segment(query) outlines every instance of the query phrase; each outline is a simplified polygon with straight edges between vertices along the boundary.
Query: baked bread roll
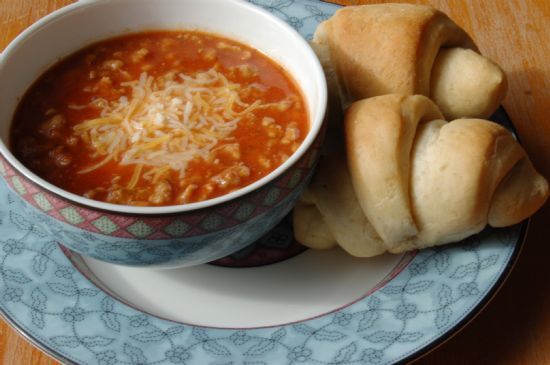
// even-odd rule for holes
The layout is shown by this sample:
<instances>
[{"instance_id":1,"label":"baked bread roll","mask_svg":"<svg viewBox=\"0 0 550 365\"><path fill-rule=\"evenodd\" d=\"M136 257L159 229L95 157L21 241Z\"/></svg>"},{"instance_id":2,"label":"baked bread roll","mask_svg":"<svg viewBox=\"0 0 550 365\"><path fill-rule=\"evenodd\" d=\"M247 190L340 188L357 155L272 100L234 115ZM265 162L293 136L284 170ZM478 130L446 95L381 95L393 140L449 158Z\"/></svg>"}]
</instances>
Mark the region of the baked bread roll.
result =
<instances>
[{"instance_id":1,"label":"baked bread roll","mask_svg":"<svg viewBox=\"0 0 550 365\"><path fill-rule=\"evenodd\" d=\"M488 118L498 107L504 98L507 90L507 80L503 71L495 63L472 50L457 47L440 50L434 62L431 73L430 96L443 112L446 117L450 120L462 117Z\"/></svg>"},{"instance_id":2,"label":"baked bread roll","mask_svg":"<svg viewBox=\"0 0 550 365\"><path fill-rule=\"evenodd\" d=\"M346 114L345 122L347 153L352 181L360 204L367 218L371 222L382 239L389 245L403 241L415 236L418 232L412 212L410 193L410 158L418 124L437 119L443 119L441 112L428 98L419 95L406 97L401 94L358 101L350 106Z\"/></svg>"},{"instance_id":3,"label":"baked bread roll","mask_svg":"<svg viewBox=\"0 0 550 365\"><path fill-rule=\"evenodd\" d=\"M319 25L314 36L314 42L327 46L341 85L345 101L351 102L366 98L393 93L409 95L422 94L434 100L448 120L464 117L487 118L494 112L506 94L507 83L504 72L493 62L478 54L474 42L465 32L443 13L430 6L406 4L377 4L346 7L337 11L334 16Z\"/></svg>"},{"instance_id":4,"label":"baked bread roll","mask_svg":"<svg viewBox=\"0 0 550 365\"><path fill-rule=\"evenodd\" d=\"M327 120L329 128L340 128L343 117L343 112L341 102L341 93L337 75L331 60L328 46L316 43L310 42L310 46L315 53L320 62L324 72L327 84L327 107L325 119Z\"/></svg>"},{"instance_id":5,"label":"baked bread roll","mask_svg":"<svg viewBox=\"0 0 550 365\"><path fill-rule=\"evenodd\" d=\"M458 241L479 232L488 224L498 227L516 224L531 215L543 205L550 193L546 179L536 172L522 147L504 127L489 121L478 119L460 119L446 123L434 102L423 96L406 96L393 94L362 100L351 105L345 116L345 151L334 151L338 157L330 156L328 164L325 159L320 162L319 169L308 190L308 198L296 207L294 219L295 229L299 232L308 223L311 230L321 226L324 231L324 242L308 240L309 235L295 235L298 241L312 248L332 247L335 242L354 255L364 257L376 255L386 251L395 253ZM315 211L315 220L304 219L304 208Z\"/></svg>"},{"instance_id":6,"label":"baked bread roll","mask_svg":"<svg viewBox=\"0 0 550 365\"><path fill-rule=\"evenodd\" d=\"M327 249L339 245L351 255L359 257L369 257L381 254L386 251L382 241L364 214L358 202L350 177L345 158L345 153L343 149L322 157L315 175L306 192L300 199L295 207L293 216L295 237L297 241L316 249Z\"/></svg>"}]
</instances>

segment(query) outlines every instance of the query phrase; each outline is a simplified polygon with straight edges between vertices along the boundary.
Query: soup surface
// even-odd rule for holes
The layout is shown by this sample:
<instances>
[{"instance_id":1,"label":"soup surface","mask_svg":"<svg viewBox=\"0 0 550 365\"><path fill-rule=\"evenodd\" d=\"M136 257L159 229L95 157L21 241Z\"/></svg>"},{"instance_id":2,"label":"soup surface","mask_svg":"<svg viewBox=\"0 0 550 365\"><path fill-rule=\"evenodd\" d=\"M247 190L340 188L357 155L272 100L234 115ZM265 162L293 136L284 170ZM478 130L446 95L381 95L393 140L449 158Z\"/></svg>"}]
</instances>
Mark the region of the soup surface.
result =
<instances>
[{"instance_id":1,"label":"soup surface","mask_svg":"<svg viewBox=\"0 0 550 365\"><path fill-rule=\"evenodd\" d=\"M66 190L90 198L111 203L144 206L174 205L200 201L216 197L243 187L265 176L286 160L301 144L309 128L307 111L300 91L286 71L260 52L240 43L212 34L194 31L163 31L133 34L101 42L88 47L62 61L46 72L27 92L16 111L11 131L11 147L15 155L31 170L46 180Z\"/></svg>"}]
</instances>

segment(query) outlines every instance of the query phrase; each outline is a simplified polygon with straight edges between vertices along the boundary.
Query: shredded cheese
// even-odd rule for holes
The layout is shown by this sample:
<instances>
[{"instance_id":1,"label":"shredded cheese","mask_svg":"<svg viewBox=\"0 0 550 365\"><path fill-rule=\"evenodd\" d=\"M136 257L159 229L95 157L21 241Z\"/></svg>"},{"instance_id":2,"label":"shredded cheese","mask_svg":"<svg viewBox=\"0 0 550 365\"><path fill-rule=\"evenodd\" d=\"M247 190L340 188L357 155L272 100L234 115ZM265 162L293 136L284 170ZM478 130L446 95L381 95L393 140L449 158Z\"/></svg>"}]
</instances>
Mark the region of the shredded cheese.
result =
<instances>
[{"instance_id":1,"label":"shredded cheese","mask_svg":"<svg viewBox=\"0 0 550 365\"><path fill-rule=\"evenodd\" d=\"M98 118L87 120L73 127L74 133L81 138L100 162L83 169L78 173L89 173L111 161L124 165L135 165L135 171L128 185L129 189L135 186L141 176L153 176L155 180L164 172L171 169L179 172L180 177L184 177L188 163L198 156L207 159L218 142L229 138L243 117L259 108L279 107L287 101L279 103L263 103L258 100L250 104L243 102L238 94L243 86L231 82L220 72L213 68L208 71L190 75L170 73L156 79L144 72L138 80L120 84L131 89L131 97L121 97L117 100L109 102L103 99L90 103L87 107L100 108L100 114ZM79 110L82 106L69 106Z\"/></svg>"}]
</instances>

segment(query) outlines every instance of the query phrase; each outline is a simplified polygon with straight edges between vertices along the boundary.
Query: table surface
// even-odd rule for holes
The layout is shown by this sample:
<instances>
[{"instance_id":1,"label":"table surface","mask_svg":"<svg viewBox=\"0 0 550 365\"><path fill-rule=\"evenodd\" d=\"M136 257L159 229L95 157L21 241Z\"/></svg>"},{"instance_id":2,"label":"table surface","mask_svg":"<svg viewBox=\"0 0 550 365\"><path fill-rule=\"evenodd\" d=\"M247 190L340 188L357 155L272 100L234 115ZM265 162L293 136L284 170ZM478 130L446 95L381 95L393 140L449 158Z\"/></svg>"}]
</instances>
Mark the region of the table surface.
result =
<instances>
[{"instance_id":1,"label":"table surface","mask_svg":"<svg viewBox=\"0 0 550 365\"><path fill-rule=\"evenodd\" d=\"M546 0L425 0L408 2L430 3L448 14L474 38L481 51L499 64L507 73L509 80L509 90L504 106L514 123L522 142L535 165L546 177L550 177L550 1ZM550 257L550 246L547 242L550 236L550 203L533 217L522 254L504 286L475 320L441 346L416 362L420 364L514 364L545 365L550 363L550 266L546 260ZM52 11L73 1L69 0L0 0L0 51L17 35L35 21ZM58 363L27 342L5 323L0 320L0 364L15 364L53 365ZM342 4L374 3L385 1L345 0L333 0Z\"/></svg>"}]
</instances>

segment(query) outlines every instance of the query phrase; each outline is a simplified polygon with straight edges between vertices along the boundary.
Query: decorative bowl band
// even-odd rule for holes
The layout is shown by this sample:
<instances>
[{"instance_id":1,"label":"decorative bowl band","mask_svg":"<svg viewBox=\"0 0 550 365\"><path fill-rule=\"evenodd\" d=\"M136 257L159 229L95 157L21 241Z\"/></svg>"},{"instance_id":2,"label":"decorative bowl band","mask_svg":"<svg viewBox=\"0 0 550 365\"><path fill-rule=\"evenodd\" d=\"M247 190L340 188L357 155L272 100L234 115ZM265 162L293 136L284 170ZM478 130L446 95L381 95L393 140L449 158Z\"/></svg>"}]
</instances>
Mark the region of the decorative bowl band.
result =
<instances>
[{"instance_id":1,"label":"decorative bowl band","mask_svg":"<svg viewBox=\"0 0 550 365\"><path fill-rule=\"evenodd\" d=\"M68 248L82 254L113 263L137 266L161 266L176 267L197 265L215 260L235 252L254 242L283 219L289 212L309 181L319 156L319 150L324 133L320 133L315 142L304 156L277 179L257 190L226 203L200 210L160 216L125 215L92 209L78 205L43 189L16 171L7 161L0 157L0 173L9 187L28 203L24 219L42 226Z\"/></svg>"}]
</instances>

